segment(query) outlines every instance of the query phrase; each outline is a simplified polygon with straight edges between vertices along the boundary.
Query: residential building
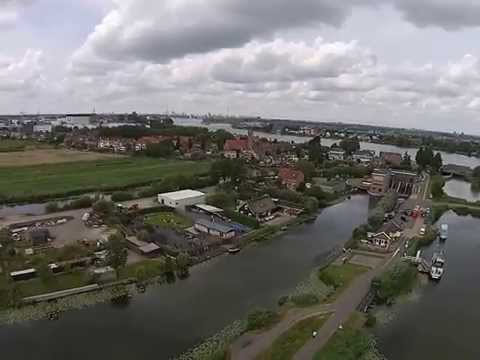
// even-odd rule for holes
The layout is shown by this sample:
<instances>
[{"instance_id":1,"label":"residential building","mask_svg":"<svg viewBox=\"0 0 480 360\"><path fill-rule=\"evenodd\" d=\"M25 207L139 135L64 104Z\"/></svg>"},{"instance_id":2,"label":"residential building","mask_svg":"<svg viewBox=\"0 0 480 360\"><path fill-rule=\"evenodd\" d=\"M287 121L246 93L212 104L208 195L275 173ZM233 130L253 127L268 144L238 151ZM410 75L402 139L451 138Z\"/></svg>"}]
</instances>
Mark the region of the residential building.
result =
<instances>
[{"instance_id":1,"label":"residential building","mask_svg":"<svg viewBox=\"0 0 480 360\"><path fill-rule=\"evenodd\" d=\"M185 207L193 205L201 204L205 203L206 195L202 192L188 189L190 190L184 190L173 192L158 194L158 202L163 205L173 208L180 209L185 209Z\"/></svg>"},{"instance_id":2,"label":"residential building","mask_svg":"<svg viewBox=\"0 0 480 360\"><path fill-rule=\"evenodd\" d=\"M228 225L203 219L199 219L195 222L194 227L197 231L207 234L211 236L218 237L222 239L230 239L235 237L236 233L234 228Z\"/></svg>"},{"instance_id":3,"label":"residential building","mask_svg":"<svg viewBox=\"0 0 480 360\"><path fill-rule=\"evenodd\" d=\"M328 152L328 156L329 160L336 161L341 161L345 160L346 153L343 149L335 148L333 149L332 149Z\"/></svg>"},{"instance_id":4,"label":"residential building","mask_svg":"<svg viewBox=\"0 0 480 360\"><path fill-rule=\"evenodd\" d=\"M253 200L248 201L240 207L239 212L244 215L256 218L259 221L267 221L273 218L274 213L278 210L278 206L273 200L273 199L267 196L259 199Z\"/></svg>"},{"instance_id":5,"label":"residential building","mask_svg":"<svg viewBox=\"0 0 480 360\"><path fill-rule=\"evenodd\" d=\"M375 157L375 153L374 151L366 150L362 150L353 154L352 157L353 161L358 163L367 165L373 162Z\"/></svg>"},{"instance_id":6,"label":"residential building","mask_svg":"<svg viewBox=\"0 0 480 360\"><path fill-rule=\"evenodd\" d=\"M381 152L380 154L380 158L384 166L397 167L401 165L402 160L402 156L400 153L388 152Z\"/></svg>"},{"instance_id":7,"label":"residential building","mask_svg":"<svg viewBox=\"0 0 480 360\"><path fill-rule=\"evenodd\" d=\"M302 171L290 168L281 168L278 175L282 185L287 187L287 188L291 190L295 190L305 181L305 177Z\"/></svg>"}]
</instances>

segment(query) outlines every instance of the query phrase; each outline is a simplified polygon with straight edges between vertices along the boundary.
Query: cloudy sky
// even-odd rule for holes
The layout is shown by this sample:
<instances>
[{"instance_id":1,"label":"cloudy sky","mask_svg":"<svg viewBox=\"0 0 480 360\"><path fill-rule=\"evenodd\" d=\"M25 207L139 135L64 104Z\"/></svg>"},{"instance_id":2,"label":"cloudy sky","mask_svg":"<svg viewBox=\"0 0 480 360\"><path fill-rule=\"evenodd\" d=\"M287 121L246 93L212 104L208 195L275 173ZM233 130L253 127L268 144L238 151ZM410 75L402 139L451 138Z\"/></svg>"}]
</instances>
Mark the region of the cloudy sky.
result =
<instances>
[{"instance_id":1,"label":"cloudy sky","mask_svg":"<svg viewBox=\"0 0 480 360\"><path fill-rule=\"evenodd\" d=\"M166 109L198 113L211 112L324 121L353 122L480 133L480 0L122 0L0 0L0 113L39 112L84 112L96 108L97 112L162 112Z\"/></svg>"}]
</instances>

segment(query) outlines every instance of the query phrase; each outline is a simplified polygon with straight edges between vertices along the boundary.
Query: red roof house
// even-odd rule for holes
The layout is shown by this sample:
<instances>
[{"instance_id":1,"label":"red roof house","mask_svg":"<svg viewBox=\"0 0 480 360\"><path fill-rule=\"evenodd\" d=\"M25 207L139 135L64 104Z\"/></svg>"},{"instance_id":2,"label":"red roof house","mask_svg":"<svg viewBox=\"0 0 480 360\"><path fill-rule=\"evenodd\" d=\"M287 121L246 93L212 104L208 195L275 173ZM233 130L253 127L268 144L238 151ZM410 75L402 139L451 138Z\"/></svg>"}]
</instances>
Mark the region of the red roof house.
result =
<instances>
[{"instance_id":1,"label":"red roof house","mask_svg":"<svg viewBox=\"0 0 480 360\"><path fill-rule=\"evenodd\" d=\"M290 168L281 168L279 172L279 178L282 184L291 190L296 190L300 185L300 184L304 183L305 179L303 172L299 170L297 170Z\"/></svg>"},{"instance_id":2,"label":"red roof house","mask_svg":"<svg viewBox=\"0 0 480 360\"><path fill-rule=\"evenodd\" d=\"M227 139L224 145L224 151L236 151L240 152L249 150L248 141L248 139Z\"/></svg>"}]
</instances>

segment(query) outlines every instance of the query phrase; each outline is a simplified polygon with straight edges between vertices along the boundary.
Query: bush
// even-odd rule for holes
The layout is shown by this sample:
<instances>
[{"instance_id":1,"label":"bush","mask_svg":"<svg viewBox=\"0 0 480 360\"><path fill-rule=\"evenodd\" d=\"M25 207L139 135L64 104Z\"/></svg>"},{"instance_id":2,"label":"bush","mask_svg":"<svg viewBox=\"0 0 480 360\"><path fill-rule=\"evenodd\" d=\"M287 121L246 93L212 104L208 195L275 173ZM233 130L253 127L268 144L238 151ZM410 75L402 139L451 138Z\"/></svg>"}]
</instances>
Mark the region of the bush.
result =
<instances>
[{"instance_id":1,"label":"bush","mask_svg":"<svg viewBox=\"0 0 480 360\"><path fill-rule=\"evenodd\" d=\"M262 329L270 326L274 324L279 318L278 314L270 310L256 309L248 314L247 319L247 331Z\"/></svg>"},{"instance_id":2,"label":"bush","mask_svg":"<svg viewBox=\"0 0 480 360\"><path fill-rule=\"evenodd\" d=\"M61 209L61 208L57 202L49 202L46 206L46 212L49 213L59 212Z\"/></svg>"},{"instance_id":3,"label":"bush","mask_svg":"<svg viewBox=\"0 0 480 360\"><path fill-rule=\"evenodd\" d=\"M319 271L318 277L325 285L330 286L334 288L337 288L341 286L341 284L339 284L337 280L328 270L329 269L325 269Z\"/></svg>"},{"instance_id":4,"label":"bush","mask_svg":"<svg viewBox=\"0 0 480 360\"><path fill-rule=\"evenodd\" d=\"M414 285L417 277L417 272L416 268L406 263L400 263L383 274L379 278L373 279L372 286L376 292L376 297L379 303L390 303L398 296L410 292Z\"/></svg>"},{"instance_id":5,"label":"bush","mask_svg":"<svg viewBox=\"0 0 480 360\"><path fill-rule=\"evenodd\" d=\"M131 193L123 191L112 193L111 200L115 202L120 202L132 200L134 197L135 196Z\"/></svg>"},{"instance_id":6,"label":"bush","mask_svg":"<svg viewBox=\"0 0 480 360\"><path fill-rule=\"evenodd\" d=\"M290 299L291 301L295 306L304 307L312 306L319 303L319 299L316 295L312 294L299 294L301 295L296 295L291 297Z\"/></svg>"},{"instance_id":7,"label":"bush","mask_svg":"<svg viewBox=\"0 0 480 360\"><path fill-rule=\"evenodd\" d=\"M375 326L377 322L375 315L369 312L367 315L367 319L365 325L370 328L371 328Z\"/></svg>"},{"instance_id":8,"label":"bush","mask_svg":"<svg viewBox=\"0 0 480 360\"><path fill-rule=\"evenodd\" d=\"M237 197L235 193L233 192L228 193L226 192L216 192L216 193L208 195L207 198L207 204L218 207L224 209L235 209Z\"/></svg>"}]
</instances>

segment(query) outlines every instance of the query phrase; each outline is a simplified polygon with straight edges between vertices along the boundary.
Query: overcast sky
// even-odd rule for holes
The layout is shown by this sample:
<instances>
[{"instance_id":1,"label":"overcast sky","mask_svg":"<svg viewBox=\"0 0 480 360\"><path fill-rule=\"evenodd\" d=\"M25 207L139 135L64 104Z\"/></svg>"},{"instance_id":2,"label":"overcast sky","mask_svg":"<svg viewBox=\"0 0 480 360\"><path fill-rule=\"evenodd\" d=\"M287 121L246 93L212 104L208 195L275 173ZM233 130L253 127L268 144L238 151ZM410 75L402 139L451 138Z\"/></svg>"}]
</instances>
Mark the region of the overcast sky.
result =
<instances>
[{"instance_id":1,"label":"overcast sky","mask_svg":"<svg viewBox=\"0 0 480 360\"><path fill-rule=\"evenodd\" d=\"M166 109L198 113L211 112L324 121L338 121L480 133L480 0L123 0L0 0L0 113L39 112L89 112L95 107L98 112L162 112Z\"/></svg>"}]
</instances>

